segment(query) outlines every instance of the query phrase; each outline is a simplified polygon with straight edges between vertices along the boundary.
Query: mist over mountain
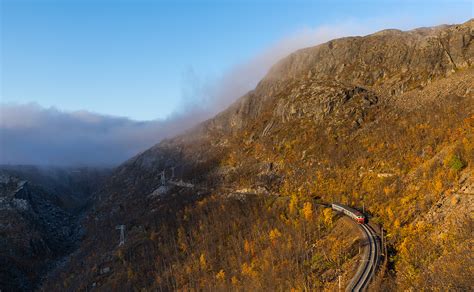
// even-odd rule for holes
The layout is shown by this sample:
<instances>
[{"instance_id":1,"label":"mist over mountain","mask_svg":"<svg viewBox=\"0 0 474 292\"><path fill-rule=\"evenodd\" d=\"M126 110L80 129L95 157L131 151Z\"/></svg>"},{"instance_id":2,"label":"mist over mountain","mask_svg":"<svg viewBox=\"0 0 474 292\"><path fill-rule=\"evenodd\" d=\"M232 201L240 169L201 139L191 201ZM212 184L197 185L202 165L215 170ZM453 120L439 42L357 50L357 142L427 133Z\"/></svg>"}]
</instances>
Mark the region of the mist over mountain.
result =
<instances>
[{"instance_id":1,"label":"mist over mountain","mask_svg":"<svg viewBox=\"0 0 474 292\"><path fill-rule=\"evenodd\" d=\"M101 165L113 166L145 149L151 145L191 124L184 121L178 125L174 123L165 121L139 122L125 118L106 116L83 111L79 112L64 112L54 108L46 109L34 104L27 105L2 105L1 110L2 121L0 125L0 134L2 142L0 153L0 163L9 164L64 165L90 165L94 166Z\"/></svg>"},{"instance_id":2,"label":"mist over mountain","mask_svg":"<svg viewBox=\"0 0 474 292\"><path fill-rule=\"evenodd\" d=\"M374 19L366 22L342 22L336 25L327 25L302 29L280 40L245 62L236 65L216 79L206 80L192 69L185 71L183 78L181 107L167 118L148 121L138 121L124 117L111 116L87 111L66 111L53 107L47 108L35 103L25 104L0 104L0 164L58 165L63 166L115 166L166 138L176 135L213 116L224 109L241 96L256 86L259 80L263 78L273 64L290 53L298 49L316 45L334 38L344 36L365 34L388 25L400 25L399 21Z\"/></svg>"}]
</instances>

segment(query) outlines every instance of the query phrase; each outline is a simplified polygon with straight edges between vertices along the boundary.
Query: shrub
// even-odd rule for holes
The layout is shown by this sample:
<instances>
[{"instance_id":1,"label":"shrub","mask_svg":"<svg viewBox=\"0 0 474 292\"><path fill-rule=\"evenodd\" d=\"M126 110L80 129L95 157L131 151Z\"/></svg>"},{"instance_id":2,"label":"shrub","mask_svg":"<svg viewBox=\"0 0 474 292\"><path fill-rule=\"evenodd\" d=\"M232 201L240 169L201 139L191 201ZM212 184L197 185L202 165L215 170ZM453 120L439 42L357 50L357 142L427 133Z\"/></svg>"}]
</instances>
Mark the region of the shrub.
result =
<instances>
[{"instance_id":1,"label":"shrub","mask_svg":"<svg viewBox=\"0 0 474 292\"><path fill-rule=\"evenodd\" d=\"M462 170L465 166L465 164L458 155L452 155L452 156L449 161L449 166L454 170L458 171Z\"/></svg>"}]
</instances>

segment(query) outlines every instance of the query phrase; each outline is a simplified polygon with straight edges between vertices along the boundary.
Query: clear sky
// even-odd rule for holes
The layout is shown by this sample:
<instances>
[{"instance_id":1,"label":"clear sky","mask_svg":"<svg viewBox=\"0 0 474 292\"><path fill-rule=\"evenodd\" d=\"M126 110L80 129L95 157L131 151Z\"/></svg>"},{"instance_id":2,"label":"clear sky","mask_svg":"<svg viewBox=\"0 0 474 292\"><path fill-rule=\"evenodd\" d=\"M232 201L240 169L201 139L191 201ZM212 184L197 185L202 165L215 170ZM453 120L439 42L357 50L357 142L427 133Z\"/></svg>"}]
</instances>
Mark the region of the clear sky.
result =
<instances>
[{"instance_id":1,"label":"clear sky","mask_svg":"<svg viewBox=\"0 0 474 292\"><path fill-rule=\"evenodd\" d=\"M64 0L49 1L35 0L1 0L1 90L1 103L24 103L35 102L44 107L53 106L63 110L84 110L110 115L127 117L137 120L148 120L166 117L186 104L187 72L191 71L206 80L215 80L236 66L246 62L280 40L302 29L335 24L349 20L363 22L369 19L409 19L405 28L421 25L433 25L445 22L462 22L473 17L473 1L243 1L160 1Z\"/></svg>"}]
</instances>

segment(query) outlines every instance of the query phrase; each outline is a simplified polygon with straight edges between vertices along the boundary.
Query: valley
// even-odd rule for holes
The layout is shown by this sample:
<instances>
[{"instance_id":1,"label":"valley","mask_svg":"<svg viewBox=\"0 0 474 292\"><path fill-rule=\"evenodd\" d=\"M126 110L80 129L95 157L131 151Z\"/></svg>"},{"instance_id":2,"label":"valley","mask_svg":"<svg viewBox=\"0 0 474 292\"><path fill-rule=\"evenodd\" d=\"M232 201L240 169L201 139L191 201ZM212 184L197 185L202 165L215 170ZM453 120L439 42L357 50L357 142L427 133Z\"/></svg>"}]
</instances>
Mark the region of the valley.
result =
<instances>
[{"instance_id":1,"label":"valley","mask_svg":"<svg viewBox=\"0 0 474 292\"><path fill-rule=\"evenodd\" d=\"M2 290L9 291L32 291L41 283L48 272L54 269L61 260L75 250L84 234L80 221L89 203L89 195L107 174L109 170L103 169L72 169L26 166L0 166L0 232L2 240L0 242L0 281Z\"/></svg>"}]
</instances>

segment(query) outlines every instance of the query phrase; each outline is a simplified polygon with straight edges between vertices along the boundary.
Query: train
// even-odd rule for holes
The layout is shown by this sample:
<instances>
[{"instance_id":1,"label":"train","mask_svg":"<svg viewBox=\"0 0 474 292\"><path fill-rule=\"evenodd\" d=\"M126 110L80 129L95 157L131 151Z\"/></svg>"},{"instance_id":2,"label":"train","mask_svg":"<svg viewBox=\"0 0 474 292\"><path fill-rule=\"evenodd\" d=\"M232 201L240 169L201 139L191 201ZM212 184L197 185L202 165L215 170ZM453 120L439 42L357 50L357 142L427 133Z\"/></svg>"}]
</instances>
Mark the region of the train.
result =
<instances>
[{"instance_id":1,"label":"train","mask_svg":"<svg viewBox=\"0 0 474 292\"><path fill-rule=\"evenodd\" d=\"M347 206L340 204L336 203L332 203L331 205L332 209L336 211L341 212L355 220L356 222L360 224L364 224L366 223L366 219L363 213L362 213L357 210Z\"/></svg>"}]
</instances>

